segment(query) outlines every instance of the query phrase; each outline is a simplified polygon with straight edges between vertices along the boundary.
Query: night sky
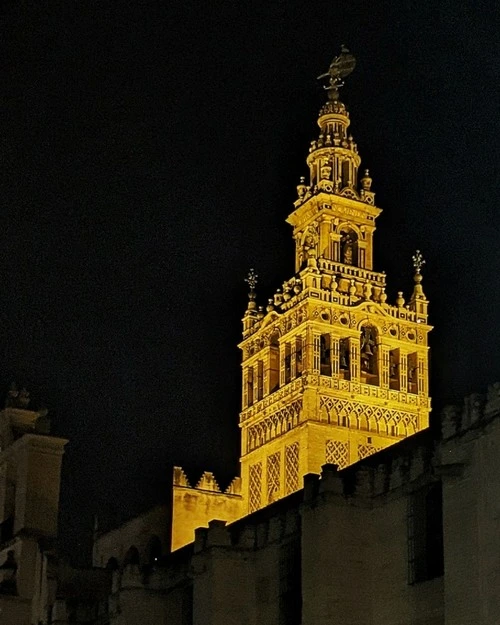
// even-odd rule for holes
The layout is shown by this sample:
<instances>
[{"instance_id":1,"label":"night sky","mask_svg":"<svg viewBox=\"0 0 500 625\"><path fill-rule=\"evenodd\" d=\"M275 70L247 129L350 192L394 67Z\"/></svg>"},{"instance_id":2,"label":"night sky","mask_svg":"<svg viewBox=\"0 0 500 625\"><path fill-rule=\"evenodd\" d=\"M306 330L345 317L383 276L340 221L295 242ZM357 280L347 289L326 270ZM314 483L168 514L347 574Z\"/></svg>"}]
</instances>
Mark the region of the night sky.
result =
<instances>
[{"instance_id":1,"label":"night sky","mask_svg":"<svg viewBox=\"0 0 500 625\"><path fill-rule=\"evenodd\" d=\"M95 513L116 520L136 512L167 493L170 464L215 471L224 485L237 470L241 319L246 303L245 275L251 266L260 274L259 297L262 305L293 271L292 229L286 224L311 139L317 136L316 118L326 96L316 80L345 43L357 58L357 66L343 90L364 167L370 167L377 203L384 211L377 223L375 269L388 271L390 303L401 288L408 297L412 283L411 256L418 247L426 258L423 287L431 303L432 343L432 391L436 407L500 379L499 271L500 191L500 17L496 2L473 0L352 2L244 0L181 1L12 0L2 3L1 84L0 383L5 390L13 378L28 385L36 402L49 406L54 432L70 439L64 464L61 525L63 543L73 556L81 552Z\"/></svg>"}]
</instances>

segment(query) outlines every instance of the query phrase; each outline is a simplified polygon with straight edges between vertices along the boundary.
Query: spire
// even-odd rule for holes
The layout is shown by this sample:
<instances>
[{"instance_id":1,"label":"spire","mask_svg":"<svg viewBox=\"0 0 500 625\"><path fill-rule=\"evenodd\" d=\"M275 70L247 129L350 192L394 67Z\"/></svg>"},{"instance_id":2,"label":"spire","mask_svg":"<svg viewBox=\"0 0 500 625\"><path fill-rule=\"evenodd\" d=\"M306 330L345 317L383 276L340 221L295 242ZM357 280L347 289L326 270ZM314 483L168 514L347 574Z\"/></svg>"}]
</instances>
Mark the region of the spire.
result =
<instances>
[{"instance_id":1,"label":"spire","mask_svg":"<svg viewBox=\"0 0 500 625\"><path fill-rule=\"evenodd\" d=\"M340 54L333 59L327 72L317 78L329 80L324 86L329 98L320 111L318 121L320 132L318 138L311 142L307 163L310 171L309 184L302 178L297 188L298 198L295 204L296 209L313 195L319 192L333 193L374 205L374 194L371 190L372 181L367 169L363 178L358 183L358 171L361 161L356 144L348 129L350 123L349 114L345 106L339 99L339 90L344 84L344 80L355 68L356 60L346 47L342 46Z\"/></svg>"},{"instance_id":2,"label":"spire","mask_svg":"<svg viewBox=\"0 0 500 625\"><path fill-rule=\"evenodd\" d=\"M422 284L423 277L421 273L421 270L426 261L424 259L420 250L416 250L416 251L412 258L413 266L415 270L414 277L414 289L409 304L409 309L417 313L419 323L427 323L427 318L428 300L427 300L423 290Z\"/></svg>"},{"instance_id":3,"label":"spire","mask_svg":"<svg viewBox=\"0 0 500 625\"><path fill-rule=\"evenodd\" d=\"M256 297L256 293L255 289L258 282L258 276L253 268L251 268L245 281L249 286L250 289L248 295L249 301L247 309L249 311L254 311L256 308L256 302L255 304Z\"/></svg>"},{"instance_id":4,"label":"spire","mask_svg":"<svg viewBox=\"0 0 500 625\"><path fill-rule=\"evenodd\" d=\"M258 276L254 269L251 268L245 280L249 287L247 308L243 318L243 335L246 336L259 318L260 313L257 308L256 299L256 287L258 280Z\"/></svg>"},{"instance_id":5,"label":"spire","mask_svg":"<svg viewBox=\"0 0 500 625\"><path fill-rule=\"evenodd\" d=\"M421 269L426 262L420 250L416 250L415 254L412 256L413 266L415 270L414 278L415 284L411 302L412 301L418 299L426 300L425 295L421 284L423 277L421 273Z\"/></svg>"}]
</instances>

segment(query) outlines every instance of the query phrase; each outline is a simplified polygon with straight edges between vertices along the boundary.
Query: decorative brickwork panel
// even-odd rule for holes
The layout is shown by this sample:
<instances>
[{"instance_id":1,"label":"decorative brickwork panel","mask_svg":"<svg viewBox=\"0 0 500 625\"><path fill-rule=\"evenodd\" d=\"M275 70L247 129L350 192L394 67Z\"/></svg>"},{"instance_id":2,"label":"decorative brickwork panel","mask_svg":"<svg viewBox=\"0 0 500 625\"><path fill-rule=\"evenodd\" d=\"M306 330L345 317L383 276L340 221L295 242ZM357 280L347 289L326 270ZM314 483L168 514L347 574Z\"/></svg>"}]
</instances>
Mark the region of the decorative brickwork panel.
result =
<instances>
[{"instance_id":1,"label":"decorative brickwork panel","mask_svg":"<svg viewBox=\"0 0 500 625\"><path fill-rule=\"evenodd\" d=\"M418 430L417 415L393 409L373 406L362 403L325 396L320 397L320 409L330 423L361 429L367 429L391 435L392 427L401 431L401 435L407 436L414 433ZM367 385L362 385L364 390L372 390L376 393L380 393L381 389ZM352 387L352 391L359 393L360 389Z\"/></svg>"},{"instance_id":2,"label":"decorative brickwork panel","mask_svg":"<svg viewBox=\"0 0 500 625\"><path fill-rule=\"evenodd\" d=\"M249 473L249 511L253 512L257 510L261 507L262 475L262 465L260 462L250 466Z\"/></svg>"},{"instance_id":3,"label":"decorative brickwork panel","mask_svg":"<svg viewBox=\"0 0 500 625\"><path fill-rule=\"evenodd\" d=\"M250 451L261 446L267 442L289 431L298 425L302 408L302 400L299 399L292 402L283 408L267 417L258 423L248 429L247 451Z\"/></svg>"},{"instance_id":4,"label":"decorative brickwork panel","mask_svg":"<svg viewBox=\"0 0 500 625\"><path fill-rule=\"evenodd\" d=\"M358 445L358 456L359 460L360 460L369 456L377 452L382 448L375 447L374 445L368 444L360 444L362 445Z\"/></svg>"},{"instance_id":5,"label":"decorative brickwork panel","mask_svg":"<svg viewBox=\"0 0 500 625\"><path fill-rule=\"evenodd\" d=\"M289 494L298 490L299 486L299 443L297 442L285 447L285 494Z\"/></svg>"},{"instance_id":6,"label":"decorative brickwork panel","mask_svg":"<svg viewBox=\"0 0 500 625\"><path fill-rule=\"evenodd\" d=\"M325 460L327 464L336 464L340 470L349 464L349 444L350 443L336 440L326 440L326 455Z\"/></svg>"},{"instance_id":7,"label":"decorative brickwork panel","mask_svg":"<svg viewBox=\"0 0 500 625\"><path fill-rule=\"evenodd\" d=\"M280 464L281 460L280 456L280 452L276 452L268 457L267 462L267 495L268 503L271 503L279 498L280 486Z\"/></svg>"}]
</instances>

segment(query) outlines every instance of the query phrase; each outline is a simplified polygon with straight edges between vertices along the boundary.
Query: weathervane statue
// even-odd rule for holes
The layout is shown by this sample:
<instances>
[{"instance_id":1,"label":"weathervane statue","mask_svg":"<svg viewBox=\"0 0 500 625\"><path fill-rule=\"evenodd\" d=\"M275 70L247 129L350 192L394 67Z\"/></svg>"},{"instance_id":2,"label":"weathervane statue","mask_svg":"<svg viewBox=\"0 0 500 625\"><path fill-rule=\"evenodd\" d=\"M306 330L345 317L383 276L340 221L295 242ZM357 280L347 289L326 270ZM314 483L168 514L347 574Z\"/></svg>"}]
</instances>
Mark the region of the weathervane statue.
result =
<instances>
[{"instance_id":1,"label":"weathervane statue","mask_svg":"<svg viewBox=\"0 0 500 625\"><path fill-rule=\"evenodd\" d=\"M338 99L339 95L339 88L344 85L343 79L353 71L356 65L356 59L349 51L346 46L342 45L341 48L341 53L333 59L327 72L319 76L318 80L329 77L329 84L324 86L324 89L328 91L328 95L329 99L334 101Z\"/></svg>"}]
</instances>

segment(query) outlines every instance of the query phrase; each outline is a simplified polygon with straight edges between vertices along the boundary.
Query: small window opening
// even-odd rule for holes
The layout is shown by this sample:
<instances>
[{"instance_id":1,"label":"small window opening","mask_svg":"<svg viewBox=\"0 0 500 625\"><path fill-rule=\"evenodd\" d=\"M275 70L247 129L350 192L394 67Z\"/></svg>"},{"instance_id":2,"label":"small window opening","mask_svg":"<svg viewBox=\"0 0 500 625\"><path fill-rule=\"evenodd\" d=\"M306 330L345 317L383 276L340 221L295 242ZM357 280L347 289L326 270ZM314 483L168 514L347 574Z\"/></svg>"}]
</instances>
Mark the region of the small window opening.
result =
<instances>
[{"instance_id":1,"label":"small window opening","mask_svg":"<svg viewBox=\"0 0 500 625\"><path fill-rule=\"evenodd\" d=\"M296 360L296 377L300 377L302 375L303 367L303 342L301 338L296 338L296 352L295 356Z\"/></svg>"},{"instance_id":2,"label":"small window opening","mask_svg":"<svg viewBox=\"0 0 500 625\"><path fill-rule=\"evenodd\" d=\"M253 394L254 388L254 382L253 367L249 367L247 373L247 400L248 406L249 406L253 405L254 401L254 392Z\"/></svg>"},{"instance_id":3,"label":"small window opening","mask_svg":"<svg viewBox=\"0 0 500 625\"><path fill-rule=\"evenodd\" d=\"M291 348L290 344L285 344L284 367L284 379L285 385L291 381Z\"/></svg>"},{"instance_id":4,"label":"small window opening","mask_svg":"<svg viewBox=\"0 0 500 625\"><path fill-rule=\"evenodd\" d=\"M340 340L339 345L339 366L340 376L345 379L349 379L350 375L350 352L349 339L345 338Z\"/></svg>"},{"instance_id":5,"label":"small window opening","mask_svg":"<svg viewBox=\"0 0 500 625\"><path fill-rule=\"evenodd\" d=\"M407 389L408 387L408 392L416 394L418 393L418 355L415 353L408 355L407 366L407 374L408 382Z\"/></svg>"},{"instance_id":6,"label":"small window opening","mask_svg":"<svg viewBox=\"0 0 500 625\"><path fill-rule=\"evenodd\" d=\"M323 334L320 338L320 373L323 375L331 375L331 368L332 364L331 359L331 338L329 334Z\"/></svg>"}]
</instances>

